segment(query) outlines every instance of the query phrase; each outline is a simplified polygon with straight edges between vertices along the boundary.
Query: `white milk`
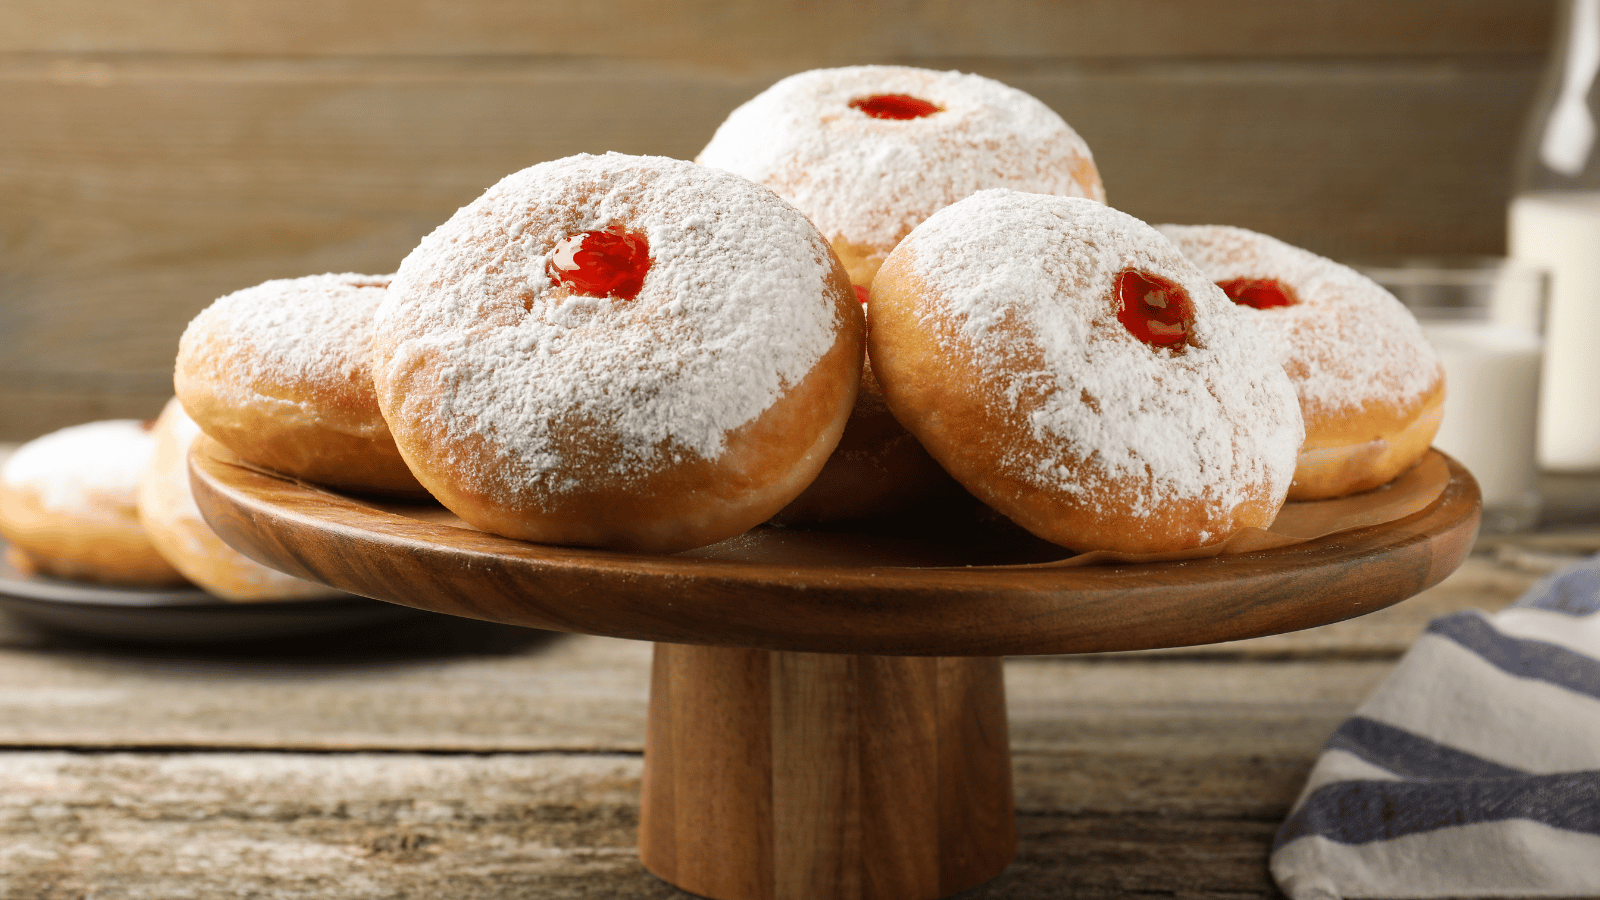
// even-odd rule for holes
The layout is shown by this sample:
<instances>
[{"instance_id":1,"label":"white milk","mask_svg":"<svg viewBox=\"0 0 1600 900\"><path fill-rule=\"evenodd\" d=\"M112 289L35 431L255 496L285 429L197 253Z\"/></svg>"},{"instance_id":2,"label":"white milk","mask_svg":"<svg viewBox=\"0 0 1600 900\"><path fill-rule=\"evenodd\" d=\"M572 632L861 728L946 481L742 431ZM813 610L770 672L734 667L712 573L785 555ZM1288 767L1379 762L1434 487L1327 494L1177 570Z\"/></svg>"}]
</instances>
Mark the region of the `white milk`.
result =
<instances>
[{"instance_id":1,"label":"white milk","mask_svg":"<svg viewBox=\"0 0 1600 900\"><path fill-rule=\"evenodd\" d=\"M1528 194L1514 198L1509 215L1510 251L1512 257L1546 265L1551 271L1551 286L1546 329L1547 341L1538 415L1538 459L1548 469L1570 471L1600 469L1600 356L1592 340L1600 331L1600 192L1594 193Z\"/></svg>"},{"instance_id":2,"label":"white milk","mask_svg":"<svg viewBox=\"0 0 1600 900\"><path fill-rule=\"evenodd\" d=\"M1479 482L1485 508L1510 508L1529 503L1535 489L1535 462L1536 398L1539 388L1541 347L1539 336L1521 328L1488 322L1422 322L1425 333L1439 354L1446 371L1447 385L1443 421L1433 445L1461 461Z\"/></svg>"}]
</instances>

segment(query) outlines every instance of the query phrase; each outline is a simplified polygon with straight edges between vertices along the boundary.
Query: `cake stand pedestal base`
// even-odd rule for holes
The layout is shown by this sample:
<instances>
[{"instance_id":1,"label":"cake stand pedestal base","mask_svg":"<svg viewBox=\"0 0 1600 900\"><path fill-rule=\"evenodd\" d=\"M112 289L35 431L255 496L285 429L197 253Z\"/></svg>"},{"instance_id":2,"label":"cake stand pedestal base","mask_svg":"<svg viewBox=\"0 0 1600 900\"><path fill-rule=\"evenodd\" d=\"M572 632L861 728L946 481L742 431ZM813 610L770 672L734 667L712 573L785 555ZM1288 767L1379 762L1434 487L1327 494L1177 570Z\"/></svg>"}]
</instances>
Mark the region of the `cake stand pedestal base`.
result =
<instances>
[{"instance_id":1,"label":"cake stand pedestal base","mask_svg":"<svg viewBox=\"0 0 1600 900\"><path fill-rule=\"evenodd\" d=\"M980 884L1000 873L1016 854L1016 830L1001 659L984 657L899 657L770 651L656 643L654 655L642 793L640 852L646 868L685 891L719 900L934 900Z\"/></svg>"}]
</instances>

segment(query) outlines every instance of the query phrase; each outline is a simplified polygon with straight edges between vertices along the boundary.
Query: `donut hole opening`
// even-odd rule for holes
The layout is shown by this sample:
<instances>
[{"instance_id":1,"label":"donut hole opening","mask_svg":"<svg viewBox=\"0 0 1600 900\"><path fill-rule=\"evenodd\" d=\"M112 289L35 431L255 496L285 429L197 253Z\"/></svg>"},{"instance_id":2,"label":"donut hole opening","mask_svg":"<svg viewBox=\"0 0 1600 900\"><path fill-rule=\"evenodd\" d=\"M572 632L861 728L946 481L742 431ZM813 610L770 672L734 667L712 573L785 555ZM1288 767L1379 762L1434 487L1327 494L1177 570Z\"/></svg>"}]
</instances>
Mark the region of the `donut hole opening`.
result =
<instances>
[{"instance_id":1,"label":"donut hole opening","mask_svg":"<svg viewBox=\"0 0 1600 900\"><path fill-rule=\"evenodd\" d=\"M1258 309L1265 309L1291 306L1300 302L1292 288L1277 279L1269 278L1239 278L1216 282L1226 295L1236 304Z\"/></svg>"},{"instance_id":2,"label":"donut hole opening","mask_svg":"<svg viewBox=\"0 0 1600 900\"><path fill-rule=\"evenodd\" d=\"M926 117L942 111L943 108L929 101L906 94L877 94L851 100L848 105L873 118L899 120L908 120Z\"/></svg>"},{"instance_id":3,"label":"donut hole opening","mask_svg":"<svg viewBox=\"0 0 1600 900\"><path fill-rule=\"evenodd\" d=\"M569 236L558 243L547 268L551 279L575 293L589 296L633 300L638 295L651 264L648 242L643 235L614 228L609 230L581 232Z\"/></svg>"},{"instance_id":4,"label":"donut hole opening","mask_svg":"<svg viewBox=\"0 0 1600 900\"><path fill-rule=\"evenodd\" d=\"M1151 273L1129 269L1118 273L1115 283L1118 306L1117 318L1134 337L1153 347L1180 353L1189 345L1194 317L1193 305L1185 290L1175 282Z\"/></svg>"}]
</instances>

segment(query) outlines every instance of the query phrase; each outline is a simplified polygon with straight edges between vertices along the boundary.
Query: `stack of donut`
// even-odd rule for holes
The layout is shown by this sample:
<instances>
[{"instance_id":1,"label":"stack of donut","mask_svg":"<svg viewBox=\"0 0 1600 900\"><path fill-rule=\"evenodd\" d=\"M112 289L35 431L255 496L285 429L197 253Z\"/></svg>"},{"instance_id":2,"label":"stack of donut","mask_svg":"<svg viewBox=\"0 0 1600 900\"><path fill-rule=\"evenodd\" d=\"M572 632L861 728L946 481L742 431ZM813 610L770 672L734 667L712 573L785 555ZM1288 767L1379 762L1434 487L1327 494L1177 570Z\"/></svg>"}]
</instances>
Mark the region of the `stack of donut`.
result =
<instances>
[{"instance_id":1,"label":"stack of donut","mask_svg":"<svg viewBox=\"0 0 1600 900\"><path fill-rule=\"evenodd\" d=\"M190 491L186 454L199 431L174 398L156 421L110 420L72 426L25 443L0 466L0 537L7 541L6 562L17 572L122 588L165 588L192 584L223 600L242 602L307 599L337 594L327 587L266 568L227 546L203 520Z\"/></svg>"},{"instance_id":2,"label":"stack of donut","mask_svg":"<svg viewBox=\"0 0 1600 900\"><path fill-rule=\"evenodd\" d=\"M732 112L698 156L697 162L731 171L769 187L811 219L844 264L864 304L878 269L900 241L931 214L979 190L995 188L1104 200L1106 195L1087 143L1056 113L1030 94L978 75L889 66L863 66L809 71L785 78ZM776 518L783 524L808 524L881 515L945 501L960 489L889 410L870 360L840 446L811 487Z\"/></svg>"},{"instance_id":3,"label":"stack of donut","mask_svg":"<svg viewBox=\"0 0 1600 900\"><path fill-rule=\"evenodd\" d=\"M137 482L151 460L156 445L149 423L132 420L111 420L83 424L56 431L22 445L0 468L0 535L10 544L6 562L25 573L111 585L157 587L183 584L185 578L159 553L138 522Z\"/></svg>"},{"instance_id":4,"label":"stack of donut","mask_svg":"<svg viewBox=\"0 0 1600 900\"><path fill-rule=\"evenodd\" d=\"M139 523L155 550L192 583L216 597L233 602L256 602L310 599L338 594L327 586L295 577L261 565L223 542L202 517L191 491L187 462L189 450L201 433L175 398L167 404L153 426L154 445L151 458L140 477L136 494Z\"/></svg>"},{"instance_id":5,"label":"stack of donut","mask_svg":"<svg viewBox=\"0 0 1600 900\"><path fill-rule=\"evenodd\" d=\"M1384 484L1425 452L1443 395L1438 363L1396 301L1345 268L1262 236L1229 228L1155 228L1109 207L1087 144L1042 102L987 78L898 67L857 67L798 74L735 109L694 162L610 154L547 161L506 177L426 237L389 278L335 275L272 282L222 298L189 326L177 357L177 396L200 428L248 460L305 480L359 492L430 494L474 527L528 541L669 553L724 540L770 519L787 525L875 514L967 492L1045 539L1072 549L1159 553L1219 544L1243 528L1268 526L1286 499L1335 496ZM1357 345L1377 358L1346 359Z\"/></svg>"}]
</instances>

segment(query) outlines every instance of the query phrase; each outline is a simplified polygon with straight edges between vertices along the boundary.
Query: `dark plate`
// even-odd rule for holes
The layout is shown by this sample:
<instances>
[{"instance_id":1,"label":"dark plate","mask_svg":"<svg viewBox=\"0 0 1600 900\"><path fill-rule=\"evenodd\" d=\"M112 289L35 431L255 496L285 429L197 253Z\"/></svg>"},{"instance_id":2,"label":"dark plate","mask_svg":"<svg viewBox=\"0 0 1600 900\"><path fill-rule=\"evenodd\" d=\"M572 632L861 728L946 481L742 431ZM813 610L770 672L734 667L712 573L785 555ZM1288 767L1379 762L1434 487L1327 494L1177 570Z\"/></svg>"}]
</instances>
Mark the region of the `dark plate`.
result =
<instances>
[{"instance_id":1,"label":"dark plate","mask_svg":"<svg viewBox=\"0 0 1600 900\"><path fill-rule=\"evenodd\" d=\"M3 561L5 545L0 542L0 609L38 626L96 638L153 642L195 643L265 639L324 632L412 617L420 613L403 607L350 595L322 599L251 603L229 603L196 588L146 589L112 587L23 574Z\"/></svg>"}]
</instances>

